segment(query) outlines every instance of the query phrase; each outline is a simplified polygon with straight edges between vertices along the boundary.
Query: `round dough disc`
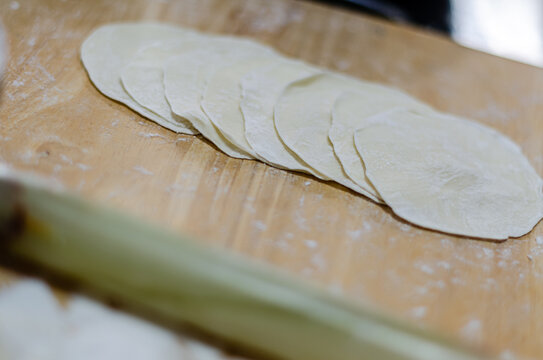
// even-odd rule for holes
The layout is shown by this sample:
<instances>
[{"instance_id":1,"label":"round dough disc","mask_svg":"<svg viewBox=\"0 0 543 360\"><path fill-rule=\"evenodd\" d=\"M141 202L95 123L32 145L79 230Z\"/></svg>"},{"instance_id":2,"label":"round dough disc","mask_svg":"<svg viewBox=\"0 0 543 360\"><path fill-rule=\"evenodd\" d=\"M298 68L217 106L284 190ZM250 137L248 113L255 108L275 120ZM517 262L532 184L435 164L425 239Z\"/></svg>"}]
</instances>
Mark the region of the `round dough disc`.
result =
<instances>
[{"instance_id":1,"label":"round dough disc","mask_svg":"<svg viewBox=\"0 0 543 360\"><path fill-rule=\"evenodd\" d=\"M163 81L163 76L162 65L167 59L199 47L203 40L191 39L174 39L176 40L161 41L157 42L150 46L141 49L135 54L133 59L128 65L123 68L121 75L121 80L124 88L131 97L142 106L170 122L178 122L185 128L183 132L187 134L197 134L198 132L190 123L189 121L178 116L173 113L166 99Z\"/></svg>"},{"instance_id":2,"label":"round dough disc","mask_svg":"<svg viewBox=\"0 0 543 360\"><path fill-rule=\"evenodd\" d=\"M325 177L310 167L284 144L277 133L274 122L274 107L283 90L292 82L319 72L319 70L302 62L285 60L277 64L273 64L263 69L257 69L244 76L241 82L242 97L240 103L240 107L243 114L245 127L245 136L250 146L264 161L278 167L312 174L320 178Z\"/></svg>"},{"instance_id":3,"label":"round dough disc","mask_svg":"<svg viewBox=\"0 0 543 360\"><path fill-rule=\"evenodd\" d=\"M356 150L354 142L354 131L363 125L366 119L381 112L398 107L404 107L422 112L433 112L429 106L418 101L406 94L398 90L377 84L367 83L355 92L346 92L337 99L332 109L332 123L329 133L329 137L335 152L349 178L376 197L380 199L380 196L366 176L363 161Z\"/></svg>"},{"instance_id":4,"label":"round dough disc","mask_svg":"<svg viewBox=\"0 0 543 360\"><path fill-rule=\"evenodd\" d=\"M241 58L254 56L258 54L274 53L271 49L255 43L247 41L247 46L214 47L202 45L198 50L191 51L171 58L163 64L164 78L164 83L166 98L173 112L177 115L186 119L205 137L229 156L244 159L252 159L252 156L225 138L207 116L201 106L202 95L207 85L207 79L216 69L231 63Z\"/></svg>"},{"instance_id":5,"label":"round dough disc","mask_svg":"<svg viewBox=\"0 0 543 360\"><path fill-rule=\"evenodd\" d=\"M259 158L250 145L245 137L245 130L243 114L240 109L241 93L240 81L250 71L262 69L271 64L283 61L283 58L275 55L269 55L243 59L231 65L219 68L210 77L203 95L202 102L202 107L212 122L228 140L247 153L256 158Z\"/></svg>"},{"instance_id":6,"label":"round dough disc","mask_svg":"<svg viewBox=\"0 0 543 360\"><path fill-rule=\"evenodd\" d=\"M280 97L275 108L275 124L279 135L286 146L316 171L324 176L368 197L375 201L380 201L377 197L354 182L347 176L335 154L332 144L328 138L328 134L331 124L331 113L334 102L344 91L352 91L358 89L363 83L353 79L329 73L322 73L294 82L288 86Z\"/></svg>"},{"instance_id":7,"label":"round dough disc","mask_svg":"<svg viewBox=\"0 0 543 360\"><path fill-rule=\"evenodd\" d=\"M121 79L121 71L132 59L135 53L142 48L148 46L157 40L180 39L199 36L193 32L175 26L151 23L123 23L121 24L111 24L103 26L94 31L83 43L81 49L81 60L88 73L91 80L100 91L107 96L123 103L142 115L171 130L178 132L183 132L187 129L179 122L171 122L142 106L132 99L122 86Z\"/></svg>"},{"instance_id":8,"label":"round dough disc","mask_svg":"<svg viewBox=\"0 0 543 360\"><path fill-rule=\"evenodd\" d=\"M524 235L534 227L543 215L543 182L524 156L519 147L506 137L492 129L465 119L443 114L423 115L403 109L399 109L373 117L368 124L355 132L355 144L366 166L366 174L384 200L397 215L419 226L459 235L492 239L503 239Z\"/></svg>"},{"instance_id":9,"label":"round dough disc","mask_svg":"<svg viewBox=\"0 0 543 360\"><path fill-rule=\"evenodd\" d=\"M198 37L193 37L189 39L180 39L161 41L156 42L149 46L142 49L135 54L133 60L122 70L121 79L124 87L131 97L141 105L171 122L180 122L186 129L185 133L190 134L199 133L188 120L180 117L173 113L165 96L162 66L170 58L199 48L210 47L218 50L231 52L235 49L260 47L267 50L268 48L245 39L226 36L208 36L202 35Z\"/></svg>"}]
</instances>

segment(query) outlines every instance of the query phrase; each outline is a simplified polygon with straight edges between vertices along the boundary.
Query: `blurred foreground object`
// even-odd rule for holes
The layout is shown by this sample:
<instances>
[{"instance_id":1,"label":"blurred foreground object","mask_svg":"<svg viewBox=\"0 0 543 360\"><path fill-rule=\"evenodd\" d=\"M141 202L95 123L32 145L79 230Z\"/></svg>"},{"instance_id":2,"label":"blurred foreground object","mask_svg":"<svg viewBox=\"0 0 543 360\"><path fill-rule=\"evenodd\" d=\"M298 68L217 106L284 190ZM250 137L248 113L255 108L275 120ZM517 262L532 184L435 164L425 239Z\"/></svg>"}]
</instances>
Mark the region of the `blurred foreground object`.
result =
<instances>
[{"instance_id":1,"label":"blurred foreground object","mask_svg":"<svg viewBox=\"0 0 543 360\"><path fill-rule=\"evenodd\" d=\"M435 335L362 308L293 280L267 267L223 251L205 248L190 240L167 232L112 211L98 207L58 191L51 190L32 179L14 176L6 169L0 176L0 251L4 257L13 256L32 264L43 266L59 275L76 281L128 305L172 321L186 322L213 335L261 353L282 359L344 360L377 359L457 360L482 359L473 353Z\"/></svg>"}]
</instances>

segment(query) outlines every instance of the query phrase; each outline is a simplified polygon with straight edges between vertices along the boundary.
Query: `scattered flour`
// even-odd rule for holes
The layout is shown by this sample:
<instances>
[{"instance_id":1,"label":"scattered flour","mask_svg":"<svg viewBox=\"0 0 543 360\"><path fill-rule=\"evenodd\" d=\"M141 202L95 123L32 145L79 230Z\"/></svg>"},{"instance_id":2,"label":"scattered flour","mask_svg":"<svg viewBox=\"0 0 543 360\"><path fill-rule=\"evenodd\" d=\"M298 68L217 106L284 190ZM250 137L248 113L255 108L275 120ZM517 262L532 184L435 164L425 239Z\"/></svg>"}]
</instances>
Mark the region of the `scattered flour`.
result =
<instances>
[{"instance_id":1,"label":"scattered flour","mask_svg":"<svg viewBox=\"0 0 543 360\"><path fill-rule=\"evenodd\" d=\"M311 258L311 262L318 270L322 271L326 269L326 261L322 254L316 254Z\"/></svg>"},{"instance_id":2,"label":"scattered flour","mask_svg":"<svg viewBox=\"0 0 543 360\"><path fill-rule=\"evenodd\" d=\"M500 353L499 358L501 360L516 360L517 358L514 353L510 350L505 350Z\"/></svg>"},{"instance_id":3,"label":"scattered flour","mask_svg":"<svg viewBox=\"0 0 543 360\"><path fill-rule=\"evenodd\" d=\"M156 133L147 133L141 132L137 135L144 137L145 138L160 138L167 139L167 137L163 135Z\"/></svg>"},{"instance_id":4,"label":"scattered flour","mask_svg":"<svg viewBox=\"0 0 543 360\"><path fill-rule=\"evenodd\" d=\"M315 249L318 245L318 243L316 241L308 239L309 240L304 240L304 244L310 249Z\"/></svg>"},{"instance_id":5,"label":"scattered flour","mask_svg":"<svg viewBox=\"0 0 543 360\"><path fill-rule=\"evenodd\" d=\"M486 248L484 248L482 249L485 256L489 258L493 258L494 256L494 251L492 249Z\"/></svg>"},{"instance_id":6,"label":"scattered flour","mask_svg":"<svg viewBox=\"0 0 543 360\"><path fill-rule=\"evenodd\" d=\"M347 231L347 234L351 240L358 240L360 239L363 232L361 229L356 229L358 230L351 230Z\"/></svg>"},{"instance_id":7,"label":"scattered flour","mask_svg":"<svg viewBox=\"0 0 543 360\"><path fill-rule=\"evenodd\" d=\"M265 231L267 228L266 224L262 221L260 220L256 220L253 222L253 226L258 230L261 231Z\"/></svg>"},{"instance_id":8,"label":"scattered flour","mask_svg":"<svg viewBox=\"0 0 543 360\"><path fill-rule=\"evenodd\" d=\"M424 318L427 312L427 308L424 306L417 306L419 307L412 308L410 311L410 315L415 318L419 319Z\"/></svg>"},{"instance_id":9,"label":"scattered flour","mask_svg":"<svg viewBox=\"0 0 543 360\"><path fill-rule=\"evenodd\" d=\"M351 63L347 60L339 60L334 63L335 67L341 71L343 71L348 69L351 67Z\"/></svg>"},{"instance_id":10,"label":"scattered flour","mask_svg":"<svg viewBox=\"0 0 543 360\"><path fill-rule=\"evenodd\" d=\"M265 2L260 2L256 3L248 2L244 7L239 14L239 16L243 22L247 22L251 31L258 32L274 32L278 31L291 23L300 22L303 18L305 14L305 11L288 3L281 3L274 2L274 4L270 5Z\"/></svg>"},{"instance_id":11,"label":"scattered flour","mask_svg":"<svg viewBox=\"0 0 543 360\"><path fill-rule=\"evenodd\" d=\"M18 10L20 8L20 4L16 1L12 1L10 4L10 9L13 10Z\"/></svg>"},{"instance_id":12,"label":"scattered flour","mask_svg":"<svg viewBox=\"0 0 543 360\"><path fill-rule=\"evenodd\" d=\"M417 268L421 271L427 274L432 274L434 273L434 269L430 266L426 264L420 263L416 263L415 266Z\"/></svg>"},{"instance_id":13,"label":"scattered flour","mask_svg":"<svg viewBox=\"0 0 543 360\"><path fill-rule=\"evenodd\" d=\"M274 243L276 247L277 247L282 250L282 251L287 252L290 250L290 246L287 241L284 240L284 239L280 239Z\"/></svg>"},{"instance_id":14,"label":"scattered flour","mask_svg":"<svg viewBox=\"0 0 543 360\"><path fill-rule=\"evenodd\" d=\"M451 269L451 267L450 263L449 263L445 261L439 261L437 264L437 266L443 269L447 270Z\"/></svg>"},{"instance_id":15,"label":"scattered flour","mask_svg":"<svg viewBox=\"0 0 543 360\"><path fill-rule=\"evenodd\" d=\"M535 246L531 248L529 253L527 256L530 261L533 261L533 259L543 255L543 236L537 236L535 240Z\"/></svg>"},{"instance_id":16,"label":"scattered flour","mask_svg":"<svg viewBox=\"0 0 543 360\"><path fill-rule=\"evenodd\" d=\"M300 230L309 231L310 229L307 223L307 219L302 215L301 210L297 210L294 214L294 220L296 224Z\"/></svg>"},{"instance_id":17,"label":"scattered flour","mask_svg":"<svg viewBox=\"0 0 543 360\"><path fill-rule=\"evenodd\" d=\"M62 161L66 163L71 165L72 163L73 165L73 161L67 156L63 154L61 154L60 157Z\"/></svg>"},{"instance_id":18,"label":"scattered flour","mask_svg":"<svg viewBox=\"0 0 543 360\"><path fill-rule=\"evenodd\" d=\"M500 258L507 259L511 257L512 253L512 252L511 248L504 248L499 251Z\"/></svg>"},{"instance_id":19,"label":"scattered flour","mask_svg":"<svg viewBox=\"0 0 543 360\"><path fill-rule=\"evenodd\" d=\"M472 319L461 329L460 333L462 337L468 340L475 340L479 338L482 334L482 324L480 320L476 319Z\"/></svg>"},{"instance_id":20,"label":"scattered flour","mask_svg":"<svg viewBox=\"0 0 543 360\"><path fill-rule=\"evenodd\" d=\"M142 166L138 165L133 167L133 170L138 172L144 175L153 175L153 172L152 172L148 170Z\"/></svg>"},{"instance_id":21,"label":"scattered flour","mask_svg":"<svg viewBox=\"0 0 543 360\"><path fill-rule=\"evenodd\" d=\"M91 169L91 167L92 166L81 163L76 163L77 167L83 171L87 171Z\"/></svg>"}]
</instances>

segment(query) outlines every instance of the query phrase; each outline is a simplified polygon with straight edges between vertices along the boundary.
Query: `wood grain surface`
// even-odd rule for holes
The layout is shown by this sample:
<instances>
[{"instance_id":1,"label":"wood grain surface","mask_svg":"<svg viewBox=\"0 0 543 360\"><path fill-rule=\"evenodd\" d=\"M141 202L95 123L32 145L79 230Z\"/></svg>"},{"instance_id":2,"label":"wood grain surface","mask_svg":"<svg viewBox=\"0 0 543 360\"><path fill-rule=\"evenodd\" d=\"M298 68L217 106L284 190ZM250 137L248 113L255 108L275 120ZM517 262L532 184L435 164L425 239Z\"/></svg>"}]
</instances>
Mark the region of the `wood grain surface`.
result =
<instances>
[{"instance_id":1,"label":"wood grain surface","mask_svg":"<svg viewBox=\"0 0 543 360\"><path fill-rule=\"evenodd\" d=\"M483 348L505 359L543 358L543 227L540 223L528 236L499 243L451 236L420 229L398 219L386 207L378 205L342 187L300 174L276 169L258 162L230 159L201 137L177 135L151 122L99 93L89 80L79 59L80 42L97 26L114 21L160 20L210 32L245 35L273 46L285 54L359 77L396 86L440 109L474 119L498 129L520 144L539 174L543 174L543 70L463 48L442 37L405 26L395 25L354 13L305 2L250 0L120 1L0 0L0 16L6 30L11 53L0 96L0 160L16 168L52 177L87 199L112 206L178 231L194 235L212 246L224 247L273 264L327 289ZM20 275L6 268L2 273L2 281L16 280Z\"/></svg>"}]
</instances>

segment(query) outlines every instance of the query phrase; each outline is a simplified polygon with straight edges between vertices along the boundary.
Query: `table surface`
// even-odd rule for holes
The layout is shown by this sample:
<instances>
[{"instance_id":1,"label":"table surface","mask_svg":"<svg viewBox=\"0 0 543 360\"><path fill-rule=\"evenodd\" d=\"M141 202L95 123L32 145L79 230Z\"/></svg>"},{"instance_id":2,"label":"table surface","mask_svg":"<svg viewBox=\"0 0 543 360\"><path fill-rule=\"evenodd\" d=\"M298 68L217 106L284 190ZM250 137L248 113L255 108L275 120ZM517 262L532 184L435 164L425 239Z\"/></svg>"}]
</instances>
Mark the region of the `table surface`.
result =
<instances>
[{"instance_id":1,"label":"table surface","mask_svg":"<svg viewBox=\"0 0 543 360\"><path fill-rule=\"evenodd\" d=\"M451 236L415 227L395 217L387 207L378 205L342 187L301 174L277 169L259 162L229 158L201 137L174 134L100 94L89 80L79 59L80 42L97 26L114 21L160 20L206 31L247 36L267 43L288 55L355 76L398 87L441 110L469 117L496 128L518 143L539 173L543 175L543 70L464 48L441 36L318 4L293 1L237 0L129 1L0 0L0 13L8 35L10 57L0 96L0 160L16 168L52 177L87 199L112 206L180 232L193 235L211 246L225 247L277 266L332 291L488 350L505 358L543 358L543 225L539 224L529 235L499 243ZM3 269L0 276L3 283L20 278L13 270Z\"/></svg>"}]
</instances>

